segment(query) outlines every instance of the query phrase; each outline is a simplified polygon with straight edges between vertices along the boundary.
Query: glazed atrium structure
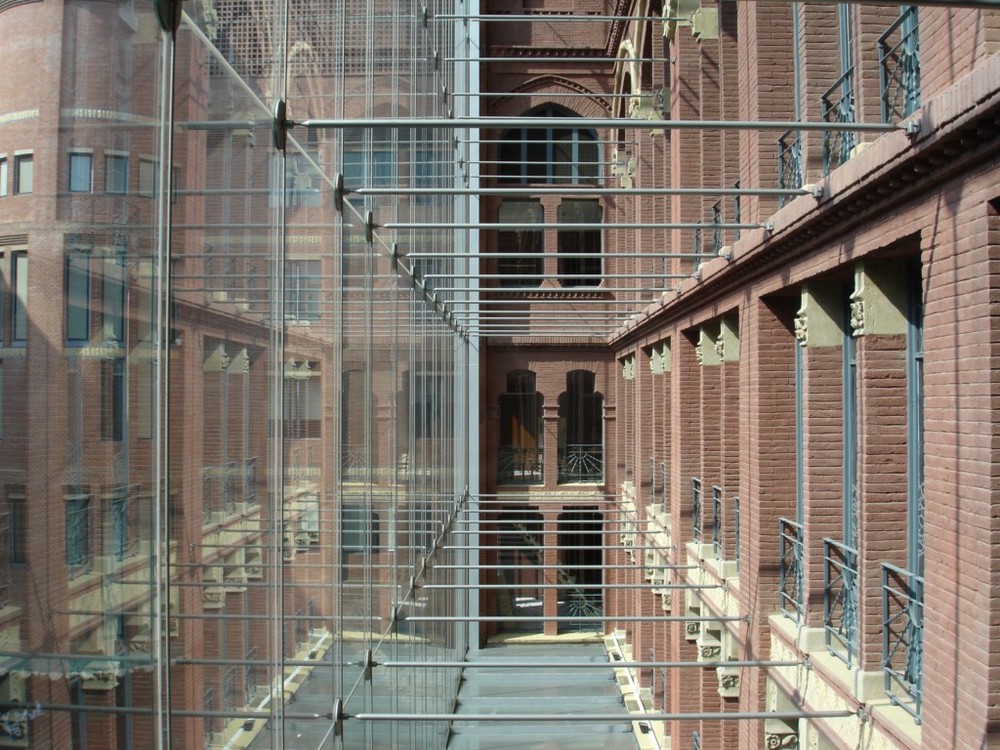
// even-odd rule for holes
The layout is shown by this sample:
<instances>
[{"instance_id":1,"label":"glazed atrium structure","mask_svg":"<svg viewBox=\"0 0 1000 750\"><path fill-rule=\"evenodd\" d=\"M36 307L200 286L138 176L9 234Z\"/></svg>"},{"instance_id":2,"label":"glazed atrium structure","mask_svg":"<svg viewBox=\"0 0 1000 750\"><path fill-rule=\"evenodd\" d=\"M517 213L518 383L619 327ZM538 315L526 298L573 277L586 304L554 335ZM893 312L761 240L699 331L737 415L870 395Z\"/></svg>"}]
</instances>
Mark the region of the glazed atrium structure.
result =
<instances>
[{"instance_id":1,"label":"glazed atrium structure","mask_svg":"<svg viewBox=\"0 0 1000 750\"><path fill-rule=\"evenodd\" d=\"M493 748L929 750L1000 747L1000 1L994 0L146 0L0 0L0 565L0 748L482 749Z\"/></svg>"}]
</instances>

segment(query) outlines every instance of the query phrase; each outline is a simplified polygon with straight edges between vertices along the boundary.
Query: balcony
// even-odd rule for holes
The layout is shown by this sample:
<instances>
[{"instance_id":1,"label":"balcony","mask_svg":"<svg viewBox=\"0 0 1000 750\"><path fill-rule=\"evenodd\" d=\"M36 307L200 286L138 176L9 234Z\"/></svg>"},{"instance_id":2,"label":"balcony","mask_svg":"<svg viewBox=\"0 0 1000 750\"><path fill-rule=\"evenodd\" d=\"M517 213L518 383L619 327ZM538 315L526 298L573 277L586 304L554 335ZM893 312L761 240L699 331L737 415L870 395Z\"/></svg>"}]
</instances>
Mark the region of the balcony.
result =
<instances>
[{"instance_id":1,"label":"balcony","mask_svg":"<svg viewBox=\"0 0 1000 750\"><path fill-rule=\"evenodd\" d=\"M858 550L825 537L823 541L824 559L824 627L826 648L832 654L845 661L849 668L853 666L858 652Z\"/></svg>"},{"instance_id":2,"label":"balcony","mask_svg":"<svg viewBox=\"0 0 1000 750\"><path fill-rule=\"evenodd\" d=\"M923 599L924 581L922 577L887 563L882 564L882 628L883 636L882 661L886 693L892 701L912 714L916 723L920 724L922 695Z\"/></svg>"},{"instance_id":3,"label":"balcony","mask_svg":"<svg viewBox=\"0 0 1000 750\"><path fill-rule=\"evenodd\" d=\"M802 525L786 518L779 518L780 562L779 606L783 614L800 623L804 620L803 564L804 554L804 537Z\"/></svg>"},{"instance_id":4,"label":"balcony","mask_svg":"<svg viewBox=\"0 0 1000 750\"><path fill-rule=\"evenodd\" d=\"M854 71L853 66L839 78L823 95L821 101L824 122L844 124L856 122L856 113ZM823 131L823 156L824 176L848 161L856 144L856 134L849 131Z\"/></svg>"},{"instance_id":5,"label":"balcony","mask_svg":"<svg viewBox=\"0 0 1000 750\"><path fill-rule=\"evenodd\" d=\"M801 188L804 182L804 173L802 155L802 144L801 131L788 130L777 141L778 149L778 189L796 189ZM778 196L778 203L779 209L790 199L786 196Z\"/></svg>"},{"instance_id":6,"label":"balcony","mask_svg":"<svg viewBox=\"0 0 1000 750\"><path fill-rule=\"evenodd\" d=\"M558 467L558 483L600 482L603 478L603 444L571 444L560 449Z\"/></svg>"},{"instance_id":7,"label":"balcony","mask_svg":"<svg viewBox=\"0 0 1000 750\"><path fill-rule=\"evenodd\" d=\"M498 452L498 482L502 484L536 484L543 482L543 455L542 448L537 446L531 447L501 446Z\"/></svg>"},{"instance_id":8,"label":"balcony","mask_svg":"<svg viewBox=\"0 0 1000 750\"><path fill-rule=\"evenodd\" d=\"M898 19L879 37L881 109L882 123L895 123L911 115L919 108L921 102L919 41L916 6L911 6L902 11Z\"/></svg>"}]
</instances>

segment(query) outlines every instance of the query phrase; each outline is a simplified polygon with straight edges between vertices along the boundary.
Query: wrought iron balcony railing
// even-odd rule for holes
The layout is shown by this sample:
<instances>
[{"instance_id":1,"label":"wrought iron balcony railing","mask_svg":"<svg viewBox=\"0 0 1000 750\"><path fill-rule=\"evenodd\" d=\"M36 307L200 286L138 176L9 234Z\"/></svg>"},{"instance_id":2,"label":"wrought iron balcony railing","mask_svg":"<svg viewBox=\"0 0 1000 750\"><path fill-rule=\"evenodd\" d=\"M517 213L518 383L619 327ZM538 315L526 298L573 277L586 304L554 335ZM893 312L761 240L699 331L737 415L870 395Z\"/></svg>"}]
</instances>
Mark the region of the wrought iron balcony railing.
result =
<instances>
[{"instance_id":1,"label":"wrought iron balcony railing","mask_svg":"<svg viewBox=\"0 0 1000 750\"><path fill-rule=\"evenodd\" d=\"M558 483L587 482L594 482L603 480L603 444L572 444L560 449L558 461Z\"/></svg>"},{"instance_id":2,"label":"wrought iron balcony railing","mask_svg":"<svg viewBox=\"0 0 1000 750\"><path fill-rule=\"evenodd\" d=\"M93 525L91 496L70 496L65 503L65 547L66 563L70 570L70 578L90 572L93 566Z\"/></svg>"},{"instance_id":3,"label":"wrought iron balcony railing","mask_svg":"<svg viewBox=\"0 0 1000 750\"><path fill-rule=\"evenodd\" d=\"M839 78L822 96L823 121L834 123L856 123L856 104L853 66ZM848 131L824 131L823 142L824 162L824 176L850 159L851 153L856 144L856 133Z\"/></svg>"},{"instance_id":4,"label":"wrought iron balcony railing","mask_svg":"<svg viewBox=\"0 0 1000 750\"><path fill-rule=\"evenodd\" d=\"M922 577L887 563L882 564L882 630L883 636L882 661L886 693L892 701L912 714L916 722L920 723L922 698L923 638L923 597L924 581Z\"/></svg>"},{"instance_id":5,"label":"wrought iron balcony railing","mask_svg":"<svg viewBox=\"0 0 1000 750\"><path fill-rule=\"evenodd\" d=\"M133 493L124 491L118 495L112 498L108 507L109 516L106 528L110 532L106 538L104 554L108 554L116 560L121 561L136 554L138 550L139 527L137 499Z\"/></svg>"},{"instance_id":6,"label":"wrought iron balcony railing","mask_svg":"<svg viewBox=\"0 0 1000 750\"><path fill-rule=\"evenodd\" d=\"M779 518L780 559L779 582L779 605L782 612L797 622L802 622L805 614L803 585L804 537L802 525L787 518Z\"/></svg>"},{"instance_id":7,"label":"wrought iron balcony railing","mask_svg":"<svg viewBox=\"0 0 1000 750\"><path fill-rule=\"evenodd\" d=\"M501 446L498 451L498 482L505 484L534 484L543 482L543 450L540 446L530 447Z\"/></svg>"},{"instance_id":8,"label":"wrought iron balcony railing","mask_svg":"<svg viewBox=\"0 0 1000 750\"><path fill-rule=\"evenodd\" d=\"M723 491L721 487L717 486L712 486L712 544L714 557L720 561L724 556L723 523Z\"/></svg>"},{"instance_id":9,"label":"wrought iron balcony railing","mask_svg":"<svg viewBox=\"0 0 1000 750\"><path fill-rule=\"evenodd\" d=\"M789 130L782 134L777 141L778 151L778 188L783 189L796 189L801 188L804 182L804 173L802 155L802 144L801 131ZM778 205L780 209L790 199L783 195L778 197Z\"/></svg>"},{"instance_id":10,"label":"wrought iron balcony railing","mask_svg":"<svg viewBox=\"0 0 1000 750\"><path fill-rule=\"evenodd\" d=\"M901 12L900 17L879 37L881 109L882 121L886 123L898 122L914 113L921 104L919 42L916 6L910 6Z\"/></svg>"},{"instance_id":11,"label":"wrought iron balcony railing","mask_svg":"<svg viewBox=\"0 0 1000 750\"><path fill-rule=\"evenodd\" d=\"M691 482L692 494L692 539L700 542L702 534L701 505L702 503L702 493L701 480L698 478L692 478Z\"/></svg>"},{"instance_id":12,"label":"wrought iron balcony railing","mask_svg":"<svg viewBox=\"0 0 1000 750\"><path fill-rule=\"evenodd\" d=\"M858 550L831 539L825 537L823 541L824 559L824 618L825 644L830 653L842 659L850 666L854 663L858 650L858 596L859 592L858 569Z\"/></svg>"}]
</instances>

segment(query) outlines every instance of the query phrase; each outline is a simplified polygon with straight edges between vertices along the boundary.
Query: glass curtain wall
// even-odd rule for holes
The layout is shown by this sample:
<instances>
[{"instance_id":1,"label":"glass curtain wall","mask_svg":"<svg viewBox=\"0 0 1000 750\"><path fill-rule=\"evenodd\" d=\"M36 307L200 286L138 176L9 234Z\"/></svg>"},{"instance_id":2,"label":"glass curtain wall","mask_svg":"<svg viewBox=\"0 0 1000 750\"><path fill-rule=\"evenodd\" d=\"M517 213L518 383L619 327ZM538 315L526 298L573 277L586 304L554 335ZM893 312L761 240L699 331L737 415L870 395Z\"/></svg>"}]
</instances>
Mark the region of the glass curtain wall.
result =
<instances>
[{"instance_id":1,"label":"glass curtain wall","mask_svg":"<svg viewBox=\"0 0 1000 750\"><path fill-rule=\"evenodd\" d=\"M446 251L461 251L462 240L444 228L392 233L380 227L389 221L448 223L457 209L449 196L366 196L364 187L450 187L456 184L455 131L368 127L368 117L444 117L456 82L440 53L457 45L451 27L391 0L199 0L186 3L176 31L163 30L173 3L138 0L0 3L0 32L19 41L0 52L10 74L0 81L0 159L19 168L0 171L0 277L0 747L431 748L446 742L443 722L377 720L378 713L448 713L452 709L459 671L434 664L465 657L469 592L429 586L467 581L465 537L452 534L468 496L468 342L444 315L429 282L435 273L455 271ZM351 140L342 126L281 128L278 100L291 121L351 119ZM352 192L338 192L338 176L350 170Z\"/></svg>"}]
</instances>

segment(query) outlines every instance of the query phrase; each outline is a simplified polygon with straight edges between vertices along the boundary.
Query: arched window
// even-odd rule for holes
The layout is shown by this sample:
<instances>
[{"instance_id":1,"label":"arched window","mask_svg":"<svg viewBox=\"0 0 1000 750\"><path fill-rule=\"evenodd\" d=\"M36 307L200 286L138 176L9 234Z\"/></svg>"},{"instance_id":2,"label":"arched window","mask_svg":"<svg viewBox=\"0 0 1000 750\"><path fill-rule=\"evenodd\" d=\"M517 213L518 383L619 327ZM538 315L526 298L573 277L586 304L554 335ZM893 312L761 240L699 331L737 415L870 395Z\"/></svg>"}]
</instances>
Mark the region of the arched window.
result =
<instances>
[{"instance_id":1,"label":"arched window","mask_svg":"<svg viewBox=\"0 0 1000 750\"><path fill-rule=\"evenodd\" d=\"M603 395L595 391L595 373L577 369L567 374L567 389L559 396L559 436L558 483L587 482L598 482L603 480Z\"/></svg>"},{"instance_id":2,"label":"arched window","mask_svg":"<svg viewBox=\"0 0 1000 750\"><path fill-rule=\"evenodd\" d=\"M502 136L499 152L498 178L504 182L549 184L556 183L583 184L596 184L600 174L600 151L596 132L591 129L572 127L572 119L575 115L567 109L553 105L549 105L530 111L527 115L547 118L565 117L567 121L566 127L517 128L506 131Z\"/></svg>"},{"instance_id":3,"label":"arched window","mask_svg":"<svg viewBox=\"0 0 1000 750\"><path fill-rule=\"evenodd\" d=\"M518 370L507 374L507 391L499 396L500 423L498 457L498 482L503 483L539 483L543 481L542 470L542 416L543 396L535 390L535 375L532 371Z\"/></svg>"}]
</instances>

